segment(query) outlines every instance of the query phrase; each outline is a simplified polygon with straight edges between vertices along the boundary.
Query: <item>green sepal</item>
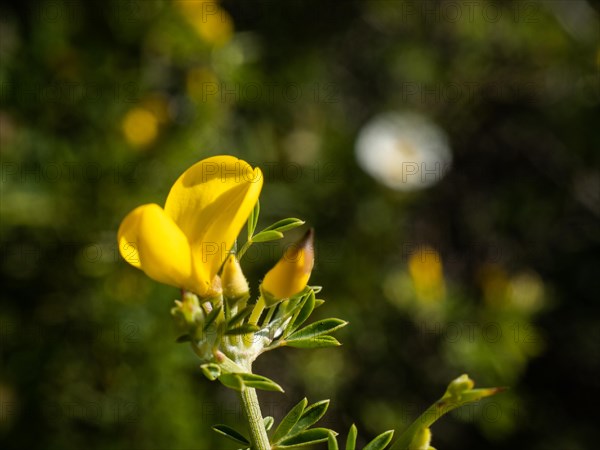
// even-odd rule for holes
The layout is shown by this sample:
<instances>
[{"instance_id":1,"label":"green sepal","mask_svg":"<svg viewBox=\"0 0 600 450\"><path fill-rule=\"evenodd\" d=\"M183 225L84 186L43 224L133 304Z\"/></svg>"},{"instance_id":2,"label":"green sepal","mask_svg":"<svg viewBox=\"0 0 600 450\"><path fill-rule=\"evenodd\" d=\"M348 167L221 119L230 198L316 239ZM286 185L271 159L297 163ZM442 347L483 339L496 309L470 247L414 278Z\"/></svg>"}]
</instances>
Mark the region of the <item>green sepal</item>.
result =
<instances>
[{"instance_id":1,"label":"green sepal","mask_svg":"<svg viewBox=\"0 0 600 450\"><path fill-rule=\"evenodd\" d=\"M330 400L324 400L313 404L307 407L302 414L300 418L290 431L289 434L294 435L310 427L320 420L326 412L328 408Z\"/></svg>"},{"instance_id":2,"label":"green sepal","mask_svg":"<svg viewBox=\"0 0 600 450\"><path fill-rule=\"evenodd\" d=\"M308 403L307 399L303 398L302 400L291 409L281 421L275 431L272 440L275 443L277 443L283 439L290 431L298 421L302 415Z\"/></svg>"},{"instance_id":3,"label":"green sepal","mask_svg":"<svg viewBox=\"0 0 600 450\"><path fill-rule=\"evenodd\" d=\"M307 349L312 348L323 348L339 346L342 344L335 338L332 336L326 335L324 336L311 337L304 339L297 339L289 341L286 340L283 345L286 345L290 347Z\"/></svg>"},{"instance_id":4,"label":"green sepal","mask_svg":"<svg viewBox=\"0 0 600 450\"><path fill-rule=\"evenodd\" d=\"M260 328L260 327L256 325L250 324L245 324L238 327L230 329L225 332L226 335L239 335L253 333L261 329Z\"/></svg>"},{"instance_id":5,"label":"green sepal","mask_svg":"<svg viewBox=\"0 0 600 450\"><path fill-rule=\"evenodd\" d=\"M212 363L208 363L206 364L202 364L200 367L205 377L211 381L218 379L220 375L221 377L221 368L216 364Z\"/></svg>"},{"instance_id":6,"label":"green sepal","mask_svg":"<svg viewBox=\"0 0 600 450\"><path fill-rule=\"evenodd\" d=\"M349 322L335 318L328 318L313 323L293 333L286 338L287 341L311 339L320 336L331 333L347 325Z\"/></svg>"},{"instance_id":7,"label":"green sepal","mask_svg":"<svg viewBox=\"0 0 600 450\"><path fill-rule=\"evenodd\" d=\"M228 438L234 441L245 445L249 445L250 443L248 439L240 433L234 429L226 425L222 424L216 424L211 427L215 432Z\"/></svg>"},{"instance_id":8,"label":"green sepal","mask_svg":"<svg viewBox=\"0 0 600 450\"><path fill-rule=\"evenodd\" d=\"M257 243L277 240L282 239L284 235L281 232L273 230L268 230L270 231L262 231L257 234L252 238L252 242Z\"/></svg>"},{"instance_id":9,"label":"green sepal","mask_svg":"<svg viewBox=\"0 0 600 450\"><path fill-rule=\"evenodd\" d=\"M244 294L237 296L230 297L224 296L224 300L226 301L229 308L232 308L241 302L247 301L250 297L249 292Z\"/></svg>"},{"instance_id":10,"label":"green sepal","mask_svg":"<svg viewBox=\"0 0 600 450\"><path fill-rule=\"evenodd\" d=\"M335 431L324 428L312 428L314 429L309 429L290 437L273 446L273 449L287 449L311 445L327 441L329 437Z\"/></svg>"},{"instance_id":11,"label":"green sepal","mask_svg":"<svg viewBox=\"0 0 600 450\"><path fill-rule=\"evenodd\" d=\"M394 430L390 430L380 434L367 444L362 450L383 450L390 442L394 434Z\"/></svg>"},{"instance_id":12,"label":"green sepal","mask_svg":"<svg viewBox=\"0 0 600 450\"><path fill-rule=\"evenodd\" d=\"M354 423L352 426L351 426L347 437L345 450L355 450L356 446L357 434L357 429Z\"/></svg>"},{"instance_id":13,"label":"green sepal","mask_svg":"<svg viewBox=\"0 0 600 450\"><path fill-rule=\"evenodd\" d=\"M224 386L241 392L244 388L254 388L269 391L284 392L280 385L266 377L260 375L248 373L228 373L220 376L219 379Z\"/></svg>"}]
</instances>

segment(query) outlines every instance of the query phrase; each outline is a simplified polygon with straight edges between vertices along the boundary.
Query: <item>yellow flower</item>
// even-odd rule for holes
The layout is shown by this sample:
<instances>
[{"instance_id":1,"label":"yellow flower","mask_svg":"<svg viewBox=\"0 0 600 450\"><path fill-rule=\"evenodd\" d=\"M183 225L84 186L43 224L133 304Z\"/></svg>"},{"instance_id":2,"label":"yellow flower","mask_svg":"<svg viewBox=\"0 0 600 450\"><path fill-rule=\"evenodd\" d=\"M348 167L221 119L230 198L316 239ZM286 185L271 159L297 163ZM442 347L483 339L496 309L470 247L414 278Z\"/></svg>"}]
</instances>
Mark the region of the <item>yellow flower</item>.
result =
<instances>
[{"instance_id":1,"label":"yellow flower","mask_svg":"<svg viewBox=\"0 0 600 450\"><path fill-rule=\"evenodd\" d=\"M301 292L306 286L310 277L314 262L314 248L313 243L314 233L311 228L299 242L289 247L279 261L266 275L262 283L262 290L265 300L266 306L271 306L282 299L288 298Z\"/></svg>"},{"instance_id":2,"label":"yellow flower","mask_svg":"<svg viewBox=\"0 0 600 450\"><path fill-rule=\"evenodd\" d=\"M180 12L201 38L207 43L217 47L225 44L232 38L234 31L234 26L233 19L225 9L221 8L218 1L214 0L178 0L175 4L179 7Z\"/></svg>"},{"instance_id":3,"label":"yellow flower","mask_svg":"<svg viewBox=\"0 0 600 450\"><path fill-rule=\"evenodd\" d=\"M133 266L142 270L150 277L157 281L178 287L203 295L209 293L219 269L258 199L263 183L263 177L259 168L253 169L248 163L231 156L216 156L198 162L183 173L170 190L164 209L155 204L147 204L137 207L124 218L118 232L119 249L124 259Z\"/></svg>"},{"instance_id":4,"label":"yellow flower","mask_svg":"<svg viewBox=\"0 0 600 450\"><path fill-rule=\"evenodd\" d=\"M442 264L440 254L434 249L428 246L420 247L411 254L408 263L408 268L418 299L425 302L435 300L441 300L445 295L445 284Z\"/></svg>"},{"instance_id":5,"label":"yellow flower","mask_svg":"<svg viewBox=\"0 0 600 450\"><path fill-rule=\"evenodd\" d=\"M151 112L144 108L136 107L127 112L127 113L123 120L122 129L126 139L132 145L139 148L147 146L154 142L158 135L159 125L157 117Z\"/></svg>"}]
</instances>

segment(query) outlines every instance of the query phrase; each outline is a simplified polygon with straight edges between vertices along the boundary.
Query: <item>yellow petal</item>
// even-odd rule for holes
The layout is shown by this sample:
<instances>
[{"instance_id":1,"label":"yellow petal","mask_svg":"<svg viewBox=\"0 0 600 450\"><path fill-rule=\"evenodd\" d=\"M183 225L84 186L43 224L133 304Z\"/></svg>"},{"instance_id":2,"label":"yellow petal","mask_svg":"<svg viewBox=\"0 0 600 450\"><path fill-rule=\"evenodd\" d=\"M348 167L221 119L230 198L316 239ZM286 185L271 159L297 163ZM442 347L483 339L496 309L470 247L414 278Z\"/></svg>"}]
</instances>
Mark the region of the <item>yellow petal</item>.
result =
<instances>
[{"instance_id":1,"label":"yellow petal","mask_svg":"<svg viewBox=\"0 0 600 450\"><path fill-rule=\"evenodd\" d=\"M262 284L262 289L268 306L271 306L284 298L288 298L301 292L306 286L310 277L314 262L313 232L311 228L305 235L301 241L289 247L276 265L266 274Z\"/></svg>"},{"instance_id":2,"label":"yellow petal","mask_svg":"<svg viewBox=\"0 0 600 450\"><path fill-rule=\"evenodd\" d=\"M191 251L187 238L161 207L155 204L146 204L135 209L127 215L122 222L118 232L119 249L124 259L135 267L139 268L156 281L197 292L205 288L195 281L192 277Z\"/></svg>"},{"instance_id":3,"label":"yellow petal","mask_svg":"<svg viewBox=\"0 0 600 450\"><path fill-rule=\"evenodd\" d=\"M215 156L198 162L183 173L172 187L165 205L166 214L172 219L187 237L192 250L192 261L194 276L209 286L227 255L258 199L263 183L263 177L259 168L254 169L246 162L231 156Z\"/></svg>"}]
</instances>

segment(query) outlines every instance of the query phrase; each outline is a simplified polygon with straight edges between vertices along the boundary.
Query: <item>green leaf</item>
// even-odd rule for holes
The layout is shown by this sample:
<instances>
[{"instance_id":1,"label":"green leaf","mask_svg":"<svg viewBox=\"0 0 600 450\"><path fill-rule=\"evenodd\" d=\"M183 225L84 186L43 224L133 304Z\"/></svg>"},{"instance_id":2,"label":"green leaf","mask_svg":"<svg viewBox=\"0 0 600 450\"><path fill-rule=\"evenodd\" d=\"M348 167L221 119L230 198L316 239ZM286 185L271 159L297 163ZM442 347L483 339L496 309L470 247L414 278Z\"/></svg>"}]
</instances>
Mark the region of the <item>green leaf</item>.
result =
<instances>
[{"instance_id":1,"label":"green leaf","mask_svg":"<svg viewBox=\"0 0 600 450\"><path fill-rule=\"evenodd\" d=\"M315 307L314 307L315 309L319 307L325 303L325 300L321 299L316 299L315 302Z\"/></svg>"},{"instance_id":2,"label":"green leaf","mask_svg":"<svg viewBox=\"0 0 600 450\"><path fill-rule=\"evenodd\" d=\"M306 406L308 402L306 398L304 398L289 411L286 415L281 421L274 433L272 440L273 442L277 443L283 439L289 432L298 421L302 415Z\"/></svg>"},{"instance_id":3,"label":"green leaf","mask_svg":"<svg viewBox=\"0 0 600 450\"><path fill-rule=\"evenodd\" d=\"M250 215L248 219L247 226L248 234L248 238L249 242L251 240L257 225L260 211L260 204L258 200Z\"/></svg>"},{"instance_id":4,"label":"green leaf","mask_svg":"<svg viewBox=\"0 0 600 450\"><path fill-rule=\"evenodd\" d=\"M207 378L212 381L216 380L221 375L221 371L220 367L216 364L212 363L208 363L206 364L202 364L200 367L203 373L206 377Z\"/></svg>"},{"instance_id":5,"label":"green leaf","mask_svg":"<svg viewBox=\"0 0 600 450\"><path fill-rule=\"evenodd\" d=\"M250 444L249 440L245 438L242 434L238 432L234 429L226 425L222 424L212 425L212 429L216 432L238 443L246 445Z\"/></svg>"},{"instance_id":6,"label":"green leaf","mask_svg":"<svg viewBox=\"0 0 600 450\"><path fill-rule=\"evenodd\" d=\"M352 426L351 426L347 437L345 450L355 450L356 445L357 433L357 429L354 423Z\"/></svg>"},{"instance_id":7,"label":"green leaf","mask_svg":"<svg viewBox=\"0 0 600 450\"><path fill-rule=\"evenodd\" d=\"M335 433L331 430L323 428L313 428L302 432L283 440L278 444L274 446L274 449L287 449L289 448L305 446L327 441L330 434Z\"/></svg>"},{"instance_id":8,"label":"green leaf","mask_svg":"<svg viewBox=\"0 0 600 450\"><path fill-rule=\"evenodd\" d=\"M453 410L466 404L478 401L484 398L503 392L506 388L495 388L473 389L474 383L466 374L464 374L451 382L443 396L416 419L402 433L392 446L390 450L406 450L412 442L415 436L424 429L429 427L444 415Z\"/></svg>"},{"instance_id":9,"label":"green leaf","mask_svg":"<svg viewBox=\"0 0 600 450\"><path fill-rule=\"evenodd\" d=\"M337 439L334 433L330 433L328 437L328 450L339 450Z\"/></svg>"},{"instance_id":10,"label":"green leaf","mask_svg":"<svg viewBox=\"0 0 600 450\"><path fill-rule=\"evenodd\" d=\"M218 378L224 386L241 392L245 387L254 388L269 391L284 392L280 385L266 377L260 375L248 373L231 373L222 375Z\"/></svg>"},{"instance_id":11,"label":"green leaf","mask_svg":"<svg viewBox=\"0 0 600 450\"><path fill-rule=\"evenodd\" d=\"M280 239L284 236L281 232L273 230L268 230L270 231L262 231L253 237L252 240L255 243L271 241Z\"/></svg>"},{"instance_id":12,"label":"green leaf","mask_svg":"<svg viewBox=\"0 0 600 450\"><path fill-rule=\"evenodd\" d=\"M190 342L191 340L191 338L189 334L185 334L180 336L176 339L176 343L181 343Z\"/></svg>"},{"instance_id":13,"label":"green leaf","mask_svg":"<svg viewBox=\"0 0 600 450\"><path fill-rule=\"evenodd\" d=\"M274 418L270 416L266 416L263 420L266 431L269 431L272 427L274 423Z\"/></svg>"},{"instance_id":14,"label":"green leaf","mask_svg":"<svg viewBox=\"0 0 600 450\"><path fill-rule=\"evenodd\" d=\"M237 391L240 392L244 389L244 383L241 377L237 376L240 374L230 373L232 374L225 374L221 375L218 379L224 386Z\"/></svg>"},{"instance_id":15,"label":"green leaf","mask_svg":"<svg viewBox=\"0 0 600 450\"><path fill-rule=\"evenodd\" d=\"M322 289L322 286L310 286L310 287L314 292L315 294L319 293Z\"/></svg>"},{"instance_id":16,"label":"green leaf","mask_svg":"<svg viewBox=\"0 0 600 450\"><path fill-rule=\"evenodd\" d=\"M230 329L225 332L226 335L239 335L244 334L253 333L261 329L260 328L260 327L256 325L250 324L245 324L238 327Z\"/></svg>"},{"instance_id":17,"label":"green leaf","mask_svg":"<svg viewBox=\"0 0 600 450\"><path fill-rule=\"evenodd\" d=\"M246 317L250 315L255 305L249 305L244 308L235 314L228 322L228 326L229 328L238 323L242 322Z\"/></svg>"},{"instance_id":18,"label":"green leaf","mask_svg":"<svg viewBox=\"0 0 600 450\"><path fill-rule=\"evenodd\" d=\"M342 327L346 326L349 322L335 318L328 318L313 323L302 329L291 334L286 340L289 341L314 338L322 335L331 333Z\"/></svg>"},{"instance_id":19,"label":"green leaf","mask_svg":"<svg viewBox=\"0 0 600 450\"><path fill-rule=\"evenodd\" d=\"M289 332L293 332L305 322L313 312L315 303L315 299L314 292L310 291L305 300L300 311L290 327L289 328Z\"/></svg>"},{"instance_id":20,"label":"green leaf","mask_svg":"<svg viewBox=\"0 0 600 450\"><path fill-rule=\"evenodd\" d=\"M218 316L222 309L221 305L212 310L208 315L207 314L206 320L202 330L207 331L210 326L215 320Z\"/></svg>"},{"instance_id":21,"label":"green leaf","mask_svg":"<svg viewBox=\"0 0 600 450\"><path fill-rule=\"evenodd\" d=\"M287 231L291 229L296 228L305 224L305 221L296 218L287 218L279 221L267 227L261 231L261 233L267 231L271 230L275 230L280 232Z\"/></svg>"},{"instance_id":22,"label":"green leaf","mask_svg":"<svg viewBox=\"0 0 600 450\"><path fill-rule=\"evenodd\" d=\"M284 345L291 347L308 349L309 348L321 348L332 347L341 345L339 341L332 336L326 335L324 336L311 337L304 339L297 339L290 341L285 341Z\"/></svg>"},{"instance_id":23,"label":"green leaf","mask_svg":"<svg viewBox=\"0 0 600 450\"><path fill-rule=\"evenodd\" d=\"M328 408L329 404L329 400L324 400L319 402L318 402L311 405L307 408L305 410L300 418L289 433L291 435L296 434L310 427L320 420L326 412Z\"/></svg>"},{"instance_id":24,"label":"green leaf","mask_svg":"<svg viewBox=\"0 0 600 450\"><path fill-rule=\"evenodd\" d=\"M394 434L394 430L389 430L377 436L364 447L363 450L383 450L390 442Z\"/></svg>"},{"instance_id":25,"label":"green leaf","mask_svg":"<svg viewBox=\"0 0 600 450\"><path fill-rule=\"evenodd\" d=\"M249 387L269 391L281 392L282 393L284 392L283 388L278 384L272 380L266 377L260 375L252 374L242 374L243 381L246 387Z\"/></svg>"}]
</instances>

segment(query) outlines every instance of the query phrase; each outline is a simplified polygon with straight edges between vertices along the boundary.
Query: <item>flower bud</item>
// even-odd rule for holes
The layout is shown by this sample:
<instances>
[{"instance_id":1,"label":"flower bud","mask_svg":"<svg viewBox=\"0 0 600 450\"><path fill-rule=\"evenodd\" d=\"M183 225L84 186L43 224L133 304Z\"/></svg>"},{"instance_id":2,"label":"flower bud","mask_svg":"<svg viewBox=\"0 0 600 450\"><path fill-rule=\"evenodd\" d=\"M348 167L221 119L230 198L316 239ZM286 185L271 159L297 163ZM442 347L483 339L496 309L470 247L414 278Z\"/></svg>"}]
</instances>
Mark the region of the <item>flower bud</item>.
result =
<instances>
[{"instance_id":1,"label":"flower bud","mask_svg":"<svg viewBox=\"0 0 600 450\"><path fill-rule=\"evenodd\" d=\"M289 247L279 261L266 275L262 283L261 288L267 308L283 300L301 292L306 286L310 277L314 262L314 248L313 243L314 233L311 228L300 241Z\"/></svg>"},{"instance_id":2,"label":"flower bud","mask_svg":"<svg viewBox=\"0 0 600 450\"><path fill-rule=\"evenodd\" d=\"M227 299L238 300L249 295L249 288L248 283L242 271L240 264L235 255L230 255L226 261L221 275L221 279L223 294Z\"/></svg>"},{"instance_id":3,"label":"flower bud","mask_svg":"<svg viewBox=\"0 0 600 450\"><path fill-rule=\"evenodd\" d=\"M449 385L447 389L447 393L453 398L460 399L463 393L470 390L474 388L474 381L469 378L467 374L463 374L457 378L452 381Z\"/></svg>"}]
</instances>

